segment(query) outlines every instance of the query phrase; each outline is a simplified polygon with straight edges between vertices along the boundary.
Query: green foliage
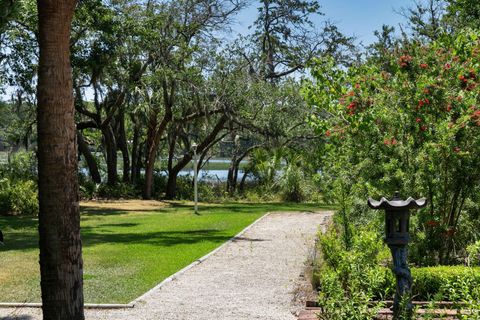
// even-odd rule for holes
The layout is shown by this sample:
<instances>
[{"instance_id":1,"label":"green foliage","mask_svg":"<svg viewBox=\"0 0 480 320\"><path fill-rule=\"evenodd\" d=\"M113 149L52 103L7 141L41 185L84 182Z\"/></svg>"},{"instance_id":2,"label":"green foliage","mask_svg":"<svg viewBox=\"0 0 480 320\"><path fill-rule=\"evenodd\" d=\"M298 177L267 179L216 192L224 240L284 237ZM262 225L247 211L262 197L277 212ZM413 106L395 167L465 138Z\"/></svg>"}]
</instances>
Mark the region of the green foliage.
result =
<instances>
[{"instance_id":1,"label":"green foliage","mask_svg":"<svg viewBox=\"0 0 480 320\"><path fill-rule=\"evenodd\" d=\"M32 215L38 214L38 196L36 180L37 180L36 171L36 158L33 152L18 152L9 156L9 162L0 165L0 215L15 215L19 214Z\"/></svg>"},{"instance_id":2,"label":"green foliage","mask_svg":"<svg viewBox=\"0 0 480 320\"><path fill-rule=\"evenodd\" d=\"M448 263L455 262L454 249L461 252L472 239L460 236L462 230L475 230L471 225L479 225L473 220L467 221L466 217L478 215L476 206L471 204L480 183L480 107L480 83L478 57L480 50L479 31L466 30L454 37L444 34L437 41L426 45L418 42L404 43L402 48L385 52L386 64L380 65L372 60L346 70L335 67L334 61L318 60L312 68L312 74L316 81L304 83L304 96L317 113L309 121L325 137L323 178L340 187L331 189L335 198L341 199L340 195L347 195L351 216L350 221L364 222L370 218L364 201L369 197L391 196L398 189L402 195L417 197L424 196L429 199L428 209L420 211L413 229L424 238L415 242L424 244L415 248L419 264ZM361 219L353 219L354 215L363 215ZM353 208L360 202L359 210Z\"/></svg>"},{"instance_id":3,"label":"green foliage","mask_svg":"<svg viewBox=\"0 0 480 320\"><path fill-rule=\"evenodd\" d=\"M110 199L130 199L138 197L139 193L137 192L133 186L127 183L118 182L113 185L103 184L99 185L97 189L97 193L99 198Z\"/></svg>"},{"instance_id":4,"label":"green foliage","mask_svg":"<svg viewBox=\"0 0 480 320\"><path fill-rule=\"evenodd\" d=\"M350 249L345 249L344 244L337 234L339 230L332 227L325 234L320 236L320 243L323 261L317 275L319 286L319 304L321 308L320 318L332 320L339 319L372 319L377 313L380 305L370 307L369 302L374 299L381 299L391 293L391 287L385 286L388 281L389 271L379 265L384 258L389 253L375 232L364 230L357 232L353 235Z\"/></svg>"},{"instance_id":5,"label":"green foliage","mask_svg":"<svg viewBox=\"0 0 480 320\"><path fill-rule=\"evenodd\" d=\"M20 181L30 180L35 181L37 180L37 160L35 154L32 152L16 152L18 153L13 153L8 156L8 162L4 164L0 164L0 177L7 178L13 182Z\"/></svg>"},{"instance_id":6,"label":"green foliage","mask_svg":"<svg viewBox=\"0 0 480 320\"><path fill-rule=\"evenodd\" d=\"M29 180L12 183L8 179L4 178L0 180L0 215L15 215L19 214L30 215L37 215L39 210L38 201L37 186L33 181Z\"/></svg>"},{"instance_id":7,"label":"green foliage","mask_svg":"<svg viewBox=\"0 0 480 320\"><path fill-rule=\"evenodd\" d=\"M480 240L468 246L467 247L467 251L468 255L467 259L469 267L470 266L479 266L480 264Z\"/></svg>"}]
</instances>

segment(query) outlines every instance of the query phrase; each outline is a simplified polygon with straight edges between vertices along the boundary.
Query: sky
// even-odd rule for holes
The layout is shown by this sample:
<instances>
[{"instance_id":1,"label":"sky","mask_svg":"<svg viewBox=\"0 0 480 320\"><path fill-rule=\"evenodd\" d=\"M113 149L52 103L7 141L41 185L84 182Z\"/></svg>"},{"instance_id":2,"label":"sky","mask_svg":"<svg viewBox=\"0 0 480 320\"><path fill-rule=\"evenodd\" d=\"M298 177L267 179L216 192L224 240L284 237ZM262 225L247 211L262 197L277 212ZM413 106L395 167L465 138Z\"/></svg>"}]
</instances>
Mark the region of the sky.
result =
<instances>
[{"instance_id":1,"label":"sky","mask_svg":"<svg viewBox=\"0 0 480 320\"><path fill-rule=\"evenodd\" d=\"M324 19L328 19L336 24L342 32L349 36L354 35L358 38L357 43L362 42L366 45L370 44L376 40L373 31L381 29L383 24L392 25L396 27L405 19L401 16L393 11L405 7L409 7L413 5L414 0L319 0L321 7L321 11L326 15L318 18L313 22L319 23ZM240 12L237 18L237 23L233 26L234 32L243 34L249 32L248 27L256 19L258 2L254 0L252 5Z\"/></svg>"}]
</instances>

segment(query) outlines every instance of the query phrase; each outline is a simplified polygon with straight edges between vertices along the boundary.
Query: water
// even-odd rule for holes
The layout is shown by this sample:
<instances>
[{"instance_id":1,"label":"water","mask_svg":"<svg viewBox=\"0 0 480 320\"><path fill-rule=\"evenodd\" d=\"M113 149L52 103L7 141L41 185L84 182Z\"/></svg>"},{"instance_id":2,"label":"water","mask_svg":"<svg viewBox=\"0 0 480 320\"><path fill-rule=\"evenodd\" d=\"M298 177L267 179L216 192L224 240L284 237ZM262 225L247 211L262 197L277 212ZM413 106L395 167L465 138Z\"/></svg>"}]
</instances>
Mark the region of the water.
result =
<instances>
[{"instance_id":1,"label":"water","mask_svg":"<svg viewBox=\"0 0 480 320\"><path fill-rule=\"evenodd\" d=\"M228 177L228 170L207 170L203 169L198 172L199 181L212 182L226 182ZM183 170L179 172L179 176L188 176L193 177L193 170ZM85 175L89 175L89 171L88 168L83 167L78 170ZM243 177L244 172L243 170L239 170L238 175L238 181ZM168 172L162 171L159 173L166 176ZM251 176L247 176L247 180L251 180ZM141 173L144 173L144 170L142 168Z\"/></svg>"}]
</instances>

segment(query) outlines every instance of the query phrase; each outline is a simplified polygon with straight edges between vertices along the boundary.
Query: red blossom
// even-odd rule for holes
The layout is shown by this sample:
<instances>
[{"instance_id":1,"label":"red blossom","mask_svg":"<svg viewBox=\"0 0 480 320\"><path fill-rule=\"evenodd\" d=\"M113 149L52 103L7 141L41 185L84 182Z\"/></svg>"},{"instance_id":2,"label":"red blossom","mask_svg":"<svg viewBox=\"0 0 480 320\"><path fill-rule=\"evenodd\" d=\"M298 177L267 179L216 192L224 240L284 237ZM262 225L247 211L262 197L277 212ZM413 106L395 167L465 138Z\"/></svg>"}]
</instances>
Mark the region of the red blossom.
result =
<instances>
[{"instance_id":1,"label":"red blossom","mask_svg":"<svg viewBox=\"0 0 480 320\"><path fill-rule=\"evenodd\" d=\"M430 227L435 227L439 225L439 223L437 221L433 220L427 220L425 224Z\"/></svg>"},{"instance_id":2,"label":"red blossom","mask_svg":"<svg viewBox=\"0 0 480 320\"><path fill-rule=\"evenodd\" d=\"M424 69L428 68L428 64L424 63L422 63L421 62L420 67Z\"/></svg>"},{"instance_id":3,"label":"red blossom","mask_svg":"<svg viewBox=\"0 0 480 320\"><path fill-rule=\"evenodd\" d=\"M409 64L412 60L413 58L411 56L407 55L404 55L399 58L399 64L401 68L405 68L409 66Z\"/></svg>"},{"instance_id":4,"label":"red blossom","mask_svg":"<svg viewBox=\"0 0 480 320\"><path fill-rule=\"evenodd\" d=\"M331 131L329 130L328 129L325 133L326 136L329 137L331 136Z\"/></svg>"},{"instance_id":5,"label":"red blossom","mask_svg":"<svg viewBox=\"0 0 480 320\"><path fill-rule=\"evenodd\" d=\"M452 110L452 106L450 104L446 106L448 107L446 108L447 112L450 112Z\"/></svg>"},{"instance_id":6,"label":"red blossom","mask_svg":"<svg viewBox=\"0 0 480 320\"><path fill-rule=\"evenodd\" d=\"M390 145L391 143L392 142L388 139L385 139L384 141L384 145Z\"/></svg>"},{"instance_id":7,"label":"red blossom","mask_svg":"<svg viewBox=\"0 0 480 320\"><path fill-rule=\"evenodd\" d=\"M415 121L418 123L422 122L422 119L417 117Z\"/></svg>"},{"instance_id":8,"label":"red blossom","mask_svg":"<svg viewBox=\"0 0 480 320\"><path fill-rule=\"evenodd\" d=\"M424 132L425 131L427 130L427 126L426 125L422 125L421 127L420 125L420 130Z\"/></svg>"},{"instance_id":9,"label":"red blossom","mask_svg":"<svg viewBox=\"0 0 480 320\"><path fill-rule=\"evenodd\" d=\"M396 145L397 144L397 140L394 138L392 138L391 143L391 145Z\"/></svg>"},{"instance_id":10,"label":"red blossom","mask_svg":"<svg viewBox=\"0 0 480 320\"><path fill-rule=\"evenodd\" d=\"M356 83L355 86L356 89L360 89L360 84Z\"/></svg>"},{"instance_id":11,"label":"red blossom","mask_svg":"<svg viewBox=\"0 0 480 320\"><path fill-rule=\"evenodd\" d=\"M445 69L447 70L451 68L451 65L448 63L447 62L444 66L444 70Z\"/></svg>"},{"instance_id":12,"label":"red blossom","mask_svg":"<svg viewBox=\"0 0 480 320\"><path fill-rule=\"evenodd\" d=\"M457 153L461 151L460 147L456 146L458 147L454 147L453 150L456 154Z\"/></svg>"}]
</instances>

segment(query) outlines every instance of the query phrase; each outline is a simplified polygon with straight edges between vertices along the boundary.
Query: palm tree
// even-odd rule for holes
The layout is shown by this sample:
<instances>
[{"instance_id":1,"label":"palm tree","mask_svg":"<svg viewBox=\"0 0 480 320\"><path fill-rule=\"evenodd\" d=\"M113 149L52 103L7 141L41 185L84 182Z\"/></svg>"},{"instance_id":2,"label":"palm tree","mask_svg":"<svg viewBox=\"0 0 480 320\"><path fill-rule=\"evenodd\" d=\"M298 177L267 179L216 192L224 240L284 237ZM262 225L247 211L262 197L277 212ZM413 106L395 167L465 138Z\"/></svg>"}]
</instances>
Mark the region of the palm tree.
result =
<instances>
[{"instance_id":1,"label":"palm tree","mask_svg":"<svg viewBox=\"0 0 480 320\"><path fill-rule=\"evenodd\" d=\"M39 23L39 63L37 96L38 100L37 120L38 140L39 206L40 204L39 223L41 287L44 319L84 319L83 304L83 266L81 248L77 171L76 142L76 132L74 120L74 103L72 89L72 77L69 47L71 22L76 4L76 0L37 0Z\"/></svg>"}]
</instances>

